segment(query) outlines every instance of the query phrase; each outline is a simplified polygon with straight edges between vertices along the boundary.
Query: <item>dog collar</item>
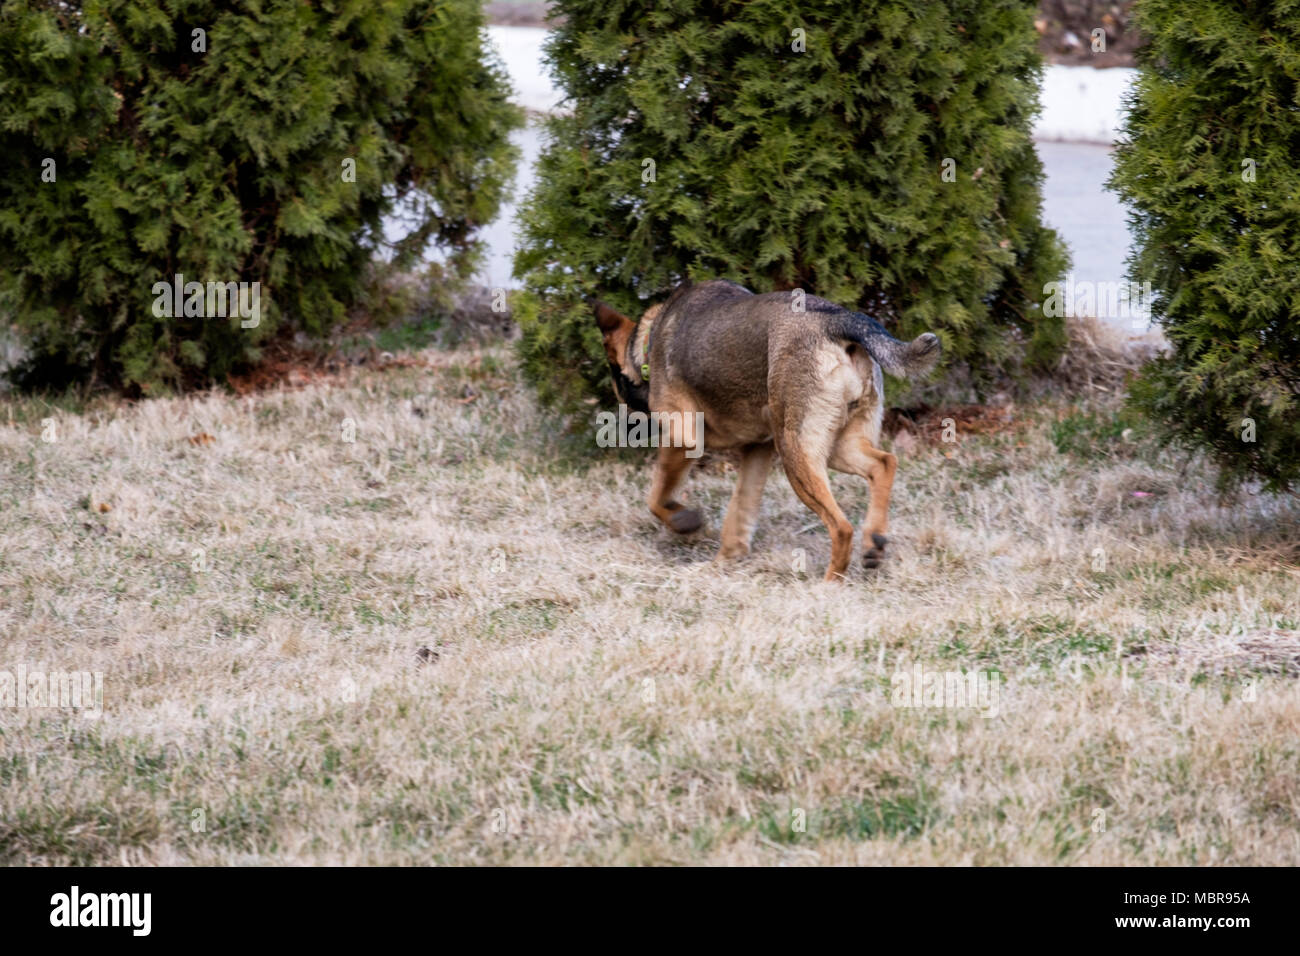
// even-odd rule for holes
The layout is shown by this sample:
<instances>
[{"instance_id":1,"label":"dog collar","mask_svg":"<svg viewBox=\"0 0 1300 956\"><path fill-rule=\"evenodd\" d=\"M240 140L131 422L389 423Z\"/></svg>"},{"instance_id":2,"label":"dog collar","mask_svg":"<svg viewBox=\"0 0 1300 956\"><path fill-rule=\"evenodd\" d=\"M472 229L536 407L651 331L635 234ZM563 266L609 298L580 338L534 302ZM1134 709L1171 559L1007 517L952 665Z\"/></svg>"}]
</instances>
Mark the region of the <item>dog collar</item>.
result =
<instances>
[{"instance_id":1,"label":"dog collar","mask_svg":"<svg viewBox=\"0 0 1300 956\"><path fill-rule=\"evenodd\" d=\"M649 362L653 320L647 323L643 317L642 324L646 327L642 336L640 328L636 337L639 341L637 350L639 358L643 360L638 366L643 380L648 382L650 375L650 366Z\"/></svg>"}]
</instances>

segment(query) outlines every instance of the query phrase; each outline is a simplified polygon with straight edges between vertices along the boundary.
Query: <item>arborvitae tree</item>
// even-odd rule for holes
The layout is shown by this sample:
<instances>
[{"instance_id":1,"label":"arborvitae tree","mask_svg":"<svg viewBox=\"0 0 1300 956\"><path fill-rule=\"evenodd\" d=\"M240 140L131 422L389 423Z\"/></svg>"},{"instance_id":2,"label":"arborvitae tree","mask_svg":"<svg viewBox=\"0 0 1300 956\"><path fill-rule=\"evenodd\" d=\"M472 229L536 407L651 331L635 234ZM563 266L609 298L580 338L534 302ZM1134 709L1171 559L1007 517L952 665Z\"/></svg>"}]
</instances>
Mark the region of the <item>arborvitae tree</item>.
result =
<instances>
[{"instance_id":1,"label":"arborvitae tree","mask_svg":"<svg viewBox=\"0 0 1300 956\"><path fill-rule=\"evenodd\" d=\"M458 272L473 260L475 228L495 215L512 171L514 153L506 136L520 121L501 66L483 49L481 8L475 0L388 0L384 3L292 0L5 0L0 18L0 299L34 352L27 369L150 389L213 380L259 355L257 345L281 326L322 334L353 304L383 236L381 223L392 210L404 215L405 236L386 252L391 263L404 266L434 243ZM260 283L261 319L156 316L154 285L180 273L187 281Z\"/></svg>"},{"instance_id":2,"label":"arborvitae tree","mask_svg":"<svg viewBox=\"0 0 1300 956\"><path fill-rule=\"evenodd\" d=\"M1130 205L1137 243L1129 264L1135 278L1153 283L1153 312L1173 346L1170 354L1150 364L1131 390L1134 403L1152 417L1166 440L1207 452L1220 464L1221 485L1259 478L1270 489L1285 489L1300 480L1300 165L1300 4L1293 1L1143 0L1137 6L1137 26L1148 37L1112 182Z\"/></svg>"},{"instance_id":3,"label":"arborvitae tree","mask_svg":"<svg viewBox=\"0 0 1300 956\"><path fill-rule=\"evenodd\" d=\"M927 329L941 334L947 360L967 363L985 377L1028 360L1047 361L1064 345L1063 320L1042 315L1043 287L1066 267L1062 243L1040 220L1042 170L1030 138L1041 67L1032 20L1036 4L1019 0L815 0L809 3L588 0L558 0L553 9L565 18L549 40L548 57L570 111L548 120L549 142L540 159L538 184L523 210L524 240L514 265L528 292L517 309L525 371L545 398L573 405L585 395L609 395L598 336L581 299L594 294L633 315L684 279L731 278L759 291L799 288L872 314L904 338Z\"/></svg>"}]
</instances>

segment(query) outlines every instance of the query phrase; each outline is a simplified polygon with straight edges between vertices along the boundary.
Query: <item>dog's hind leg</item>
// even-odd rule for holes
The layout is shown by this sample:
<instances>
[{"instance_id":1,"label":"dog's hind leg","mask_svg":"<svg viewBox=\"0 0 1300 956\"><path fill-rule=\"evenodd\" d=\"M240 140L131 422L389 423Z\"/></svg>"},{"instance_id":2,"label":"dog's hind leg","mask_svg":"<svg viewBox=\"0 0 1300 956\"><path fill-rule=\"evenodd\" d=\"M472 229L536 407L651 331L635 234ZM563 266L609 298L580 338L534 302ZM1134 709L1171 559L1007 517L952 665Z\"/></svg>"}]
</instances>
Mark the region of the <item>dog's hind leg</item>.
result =
<instances>
[{"instance_id":1,"label":"dog's hind leg","mask_svg":"<svg viewBox=\"0 0 1300 956\"><path fill-rule=\"evenodd\" d=\"M824 522L831 536L831 557L825 577L827 581L843 579L851 559L853 528L831 493L825 464L812 458L795 442L781 442L781 452L785 470L792 487L801 500Z\"/></svg>"},{"instance_id":2,"label":"dog's hind leg","mask_svg":"<svg viewBox=\"0 0 1300 956\"><path fill-rule=\"evenodd\" d=\"M716 559L723 560L744 556L748 553L763 489L770 469L775 447L771 441L747 446L743 449L738 471L738 480L722 527L720 548Z\"/></svg>"},{"instance_id":3,"label":"dog's hind leg","mask_svg":"<svg viewBox=\"0 0 1300 956\"><path fill-rule=\"evenodd\" d=\"M697 530L702 526L702 518L699 511L687 508L672 497L674 492L689 469L691 462L686 453L686 448L660 444L655 474L649 498L651 512L672 531L686 535Z\"/></svg>"},{"instance_id":4,"label":"dog's hind leg","mask_svg":"<svg viewBox=\"0 0 1300 956\"><path fill-rule=\"evenodd\" d=\"M893 482L896 474L897 460L894 455L877 449L865 436L862 430L850 426L839 437L831 456L830 467L837 471L861 476L869 481L871 492L869 506L862 525L864 567L871 569L877 568L883 560L887 543L888 511Z\"/></svg>"},{"instance_id":5,"label":"dog's hind leg","mask_svg":"<svg viewBox=\"0 0 1300 956\"><path fill-rule=\"evenodd\" d=\"M871 490L870 503L863 524L863 560L865 568L872 569L877 568L883 558L887 540L885 535L888 525L888 510L898 461L895 455L880 450L864 442L864 452L874 460L867 475Z\"/></svg>"}]
</instances>

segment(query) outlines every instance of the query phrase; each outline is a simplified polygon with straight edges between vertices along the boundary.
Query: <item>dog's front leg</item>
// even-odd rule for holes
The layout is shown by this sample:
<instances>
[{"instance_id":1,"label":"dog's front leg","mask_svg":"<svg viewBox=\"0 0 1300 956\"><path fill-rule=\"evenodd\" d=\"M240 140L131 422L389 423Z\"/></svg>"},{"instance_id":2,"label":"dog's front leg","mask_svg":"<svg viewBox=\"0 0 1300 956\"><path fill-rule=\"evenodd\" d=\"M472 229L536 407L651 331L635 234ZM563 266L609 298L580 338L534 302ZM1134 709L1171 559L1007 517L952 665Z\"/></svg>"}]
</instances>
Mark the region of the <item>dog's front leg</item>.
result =
<instances>
[{"instance_id":1,"label":"dog's front leg","mask_svg":"<svg viewBox=\"0 0 1300 956\"><path fill-rule=\"evenodd\" d=\"M691 462L686 453L688 449L670 444L660 444L654 479L649 497L649 503L652 513L671 530L680 534L687 534L698 530L702 524L702 517L699 511L687 508L672 497L674 492L689 469Z\"/></svg>"},{"instance_id":2,"label":"dog's front leg","mask_svg":"<svg viewBox=\"0 0 1300 956\"><path fill-rule=\"evenodd\" d=\"M744 556L749 553L751 540L764 486L769 473L774 452L774 446L772 442L746 446L743 450L738 470L738 480L723 524L720 549L716 560L725 560Z\"/></svg>"}]
</instances>

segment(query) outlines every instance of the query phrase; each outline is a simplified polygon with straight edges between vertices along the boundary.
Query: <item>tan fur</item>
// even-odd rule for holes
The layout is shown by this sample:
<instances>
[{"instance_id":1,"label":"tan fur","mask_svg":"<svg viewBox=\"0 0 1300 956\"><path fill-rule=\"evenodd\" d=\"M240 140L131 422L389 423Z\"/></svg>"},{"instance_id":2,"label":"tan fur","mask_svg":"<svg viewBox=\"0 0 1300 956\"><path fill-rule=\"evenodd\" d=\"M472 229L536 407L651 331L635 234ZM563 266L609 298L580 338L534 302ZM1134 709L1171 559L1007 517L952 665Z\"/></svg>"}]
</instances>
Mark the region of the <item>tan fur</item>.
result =
<instances>
[{"instance_id":1,"label":"tan fur","mask_svg":"<svg viewBox=\"0 0 1300 956\"><path fill-rule=\"evenodd\" d=\"M626 360L628 350L627 347L636 329L636 324L626 317L599 303L596 308L596 314L598 325L602 332L602 338L607 360L617 365L622 365Z\"/></svg>"},{"instance_id":2,"label":"tan fur","mask_svg":"<svg viewBox=\"0 0 1300 956\"><path fill-rule=\"evenodd\" d=\"M636 325L636 332L628 344L626 355L622 365L625 374L634 381L642 381L642 365L649 362L648 352L654 322L662 308L662 304L656 304L649 307Z\"/></svg>"}]
</instances>

